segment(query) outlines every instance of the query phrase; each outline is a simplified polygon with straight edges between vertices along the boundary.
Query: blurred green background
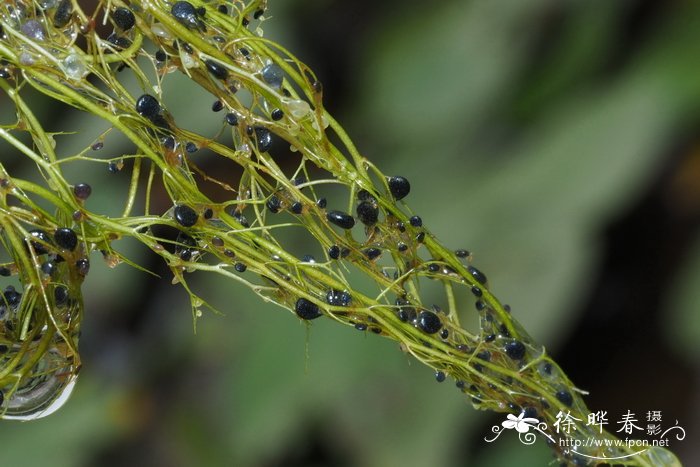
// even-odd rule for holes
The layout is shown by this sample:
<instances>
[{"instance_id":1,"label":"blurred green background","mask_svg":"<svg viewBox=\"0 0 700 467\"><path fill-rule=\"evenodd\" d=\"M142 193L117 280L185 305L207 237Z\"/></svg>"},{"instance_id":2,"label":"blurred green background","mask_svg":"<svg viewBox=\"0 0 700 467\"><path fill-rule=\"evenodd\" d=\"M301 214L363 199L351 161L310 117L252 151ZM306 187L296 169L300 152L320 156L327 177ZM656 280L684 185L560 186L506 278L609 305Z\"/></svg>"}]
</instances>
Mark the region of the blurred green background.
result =
<instances>
[{"instance_id":1,"label":"blurred green background","mask_svg":"<svg viewBox=\"0 0 700 467\"><path fill-rule=\"evenodd\" d=\"M387 173L405 175L414 187L407 203L449 248L469 248L500 299L512 305L516 317L555 357L578 386L591 392L587 400L592 411L608 410L611 426L629 409L642 420L647 411L662 410L666 427L678 420L689 436L670 445L686 465L700 465L697 447L700 407L700 60L700 5L697 1L607 0L354 1L328 0L272 1L265 35L281 42L315 70L323 82L327 107L346 128L362 152ZM169 273L138 249L123 245L132 258L165 276L160 281L123 265L112 271L96 260L85 285L86 312L81 343L84 366L74 395L61 412L31 423L0 422L0 466L238 465L243 466L547 466L552 458L543 441L526 447L510 432L491 445L482 440L504 417L475 411L449 381L437 385L430 370L405 356L393 342L318 319L309 330L292 315L260 301L244 287L203 276L198 281L225 316L204 315L194 335L185 292L169 283ZM216 129L221 117L209 112L210 97L171 92L168 109ZM63 115L45 108L45 119L56 117L66 129L80 128L94 138L100 127L83 114ZM92 209L114 209L112 192L99 188L91 199ZM94 188L116 183L106 171L86 176ZM103 149L119 155L119 144Z\"/></svg>"}]
</instances>

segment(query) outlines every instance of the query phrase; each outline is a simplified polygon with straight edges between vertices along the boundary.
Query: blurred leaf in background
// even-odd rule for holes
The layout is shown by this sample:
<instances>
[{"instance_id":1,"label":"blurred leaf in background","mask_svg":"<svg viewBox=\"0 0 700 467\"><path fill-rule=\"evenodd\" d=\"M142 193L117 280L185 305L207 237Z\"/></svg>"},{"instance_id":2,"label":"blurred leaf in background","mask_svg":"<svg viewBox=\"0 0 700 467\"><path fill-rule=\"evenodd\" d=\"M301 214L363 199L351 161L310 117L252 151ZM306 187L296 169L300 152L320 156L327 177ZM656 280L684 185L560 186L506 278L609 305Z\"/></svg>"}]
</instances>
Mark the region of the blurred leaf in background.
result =
<instances>
[{"instance_id":1,"label":"blurred leaf in background","mask_svg":"<svg viewBox=\"0 0 700 467\"><path fill-rule=\"evenodd\" d=\"M699 278L700 161L700 6L697 2L520 0L419 2L271 1L265 35L284 43L321 76L328 108L342 122L362 152L387 173L407 176L413 185L409 205L447 246L470 249L501 300L508 302L523 325L555 355L576 384L591 391L591 409L612 412L660 410L692 432L693 414L698 412L700 313ZM205 315L193 335L185 293L169 283L169 273L139 249L124 245L129 257L164 276L161 281L122 265L116 270L95 266L85 284L86 312L82 341L84 364L80 382L69 404L53 417L26 424L2 423L0 437L6 441L0 465L53 466L108 465L189 465L544 466L552 459L543 442L525 447L513 438L488 445L482 440L503 417L476 412L450 382L436 384L431 371L411 360L389 341L320 320L308 328L291 315L258 300L246 289L208 277L195 281L226 316ZM189 112L193 123L218 125L205 103L198 116L188 103L171 98L166 105L177 116ZM62 125L95 134L100 124L79 113ZM700 463L688 440L671 445L686 466ZM107 187L120 181L106 173L90 175L93 185ZM192 91L185 79L172 81L171 97ZM115 155L129 148L118 141L104 147ZM94 202L109 206L106 190ZM212 101L202 92L195 100Z\"/></svg>"}]
</instances>

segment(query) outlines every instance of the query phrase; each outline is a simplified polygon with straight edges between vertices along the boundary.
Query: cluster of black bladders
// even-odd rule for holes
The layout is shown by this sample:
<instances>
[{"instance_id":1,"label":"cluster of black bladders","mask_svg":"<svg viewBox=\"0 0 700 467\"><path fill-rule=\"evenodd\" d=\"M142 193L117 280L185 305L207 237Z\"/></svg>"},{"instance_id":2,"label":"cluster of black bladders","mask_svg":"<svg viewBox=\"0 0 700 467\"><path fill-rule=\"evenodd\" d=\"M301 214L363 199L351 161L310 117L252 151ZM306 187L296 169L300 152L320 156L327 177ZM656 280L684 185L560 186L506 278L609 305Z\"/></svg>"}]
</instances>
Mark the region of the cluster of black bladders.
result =
<instances>
[{"instance_id":1,"label":"cluster of black bladders","mask_svg":"<svg viewBox=\"0 0 700 467\"><path fill-rule=\"evenodd\" d=\"M127 8L123 7L119 7L112 11L111 16L112 20L115 25L116 29L107 37L107 41L118 49L125 49L131 46L131 40L124 36L122 34L133 28L136 22L133 12Z\"/></svg>"}]
</instances>

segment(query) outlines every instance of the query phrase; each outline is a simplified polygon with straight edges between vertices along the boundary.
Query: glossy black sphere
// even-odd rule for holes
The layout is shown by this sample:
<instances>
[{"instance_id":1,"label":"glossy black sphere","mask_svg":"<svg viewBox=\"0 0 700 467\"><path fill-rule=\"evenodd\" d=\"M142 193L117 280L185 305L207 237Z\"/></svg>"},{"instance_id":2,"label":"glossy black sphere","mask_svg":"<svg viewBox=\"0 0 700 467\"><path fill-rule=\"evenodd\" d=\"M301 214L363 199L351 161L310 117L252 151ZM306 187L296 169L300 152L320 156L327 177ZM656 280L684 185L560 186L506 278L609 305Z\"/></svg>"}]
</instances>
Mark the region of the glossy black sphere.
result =
<instances>
[{"instance_id":1,"label":"glossy black sphere","mask_svg":"<svg viewBox=\"0 0 700 467\"><path fill-rule=\"evenodd\" d=\"M137 99L135 107L136 111L142 116L149 119L153 119L160 113L161 109L160 105L158 101L154 96L147 94L143 94Z\"/></svg>"},{"instance_id":2,"label":"glossy black sphere","mask_svg":"<svg viewBox=\"0 0 700 467\"><path fill-rule=\"evenodd\" d=\"M68 228L58 228L54 233L54 238L56 245L67 250L72 251L77 247L78 242L78 238L76 234L72 229Z\"/></svg>"},{"instance_id":3,"label":"glossy black sphere","mask_svg":"<svg viewBox=\"0 0 700 467\"><path fill-rule=\"evenodd\" d=\"M228 71L225 67L218 63L212 60L205 60L205 64L209 72L216 78L221 80L225 80L228 76Z\"/></svg>"},{"instance_id":4,"label":"glossy black sphere","mask_svg":"<svg viewBox=\"0 0 700 467\"><path fill-rule=\"evenodd\" d=\"M174 217L177 222L181 225L185 227L190 227L196 224L199 216L195 210L190 207L186 205L177 205L174 209Z\"/></svg>"},{"instance_id":5,"label":"glossy black sphere","mask_svg":"<svg viewBox=\"0 0 700 467\"><path fill-rule=\"evenodd\" d=\"M468 270L472 275L476 281L482 284L486 284L487 280L487 277L481 271L476 268L472 266L468 266L467 268Z\"/></svg>"},{"instance_id":6,"label":"glossy black sphere","mask_svg":"<svg viewBox=\"0 0 700 467\"><path fill-rule=\"evenodd\" d=\"M410 190L410 185L409 181L405 178L400 176L389 177L388 182L389 188L393 196L396 200L400 200L404 198L409 194Z\"/></svg>"},{"instance_id":7,"label":"glossy black sphere","mask_svg":"<svg viewBox=\"0 0 700 467\"><path fill-rule=\"evenodd\" d=\"M340 247L337 245L332 245L328 250L328 254L331 259L338 259L340 256Z\"/></svg>"},{"instance_id":8,"label":"glossy black sphere","mask_svg":"<svg viewBox=\"0 0 700 467\"><path fill-rule=\"evenodd\" d=\"M379 257L382 253L381 249L377 248L369 248L363 251L365 255L370 261L375 259Z\"/></svg>"},{"instance_id":9,"label":"glossy black sphere","mask_svg":"<svg viewBox=\"0 0 700 467\"><path fill-rule=\"evenodd\" d=\"M417 324L420 329L428 334L433 334L438 332L442 327L442 323L439 317L434 313L430 311L424 310L419 313L417 320Z\"/></svg>"},{"instance_id":10,"label":"glossy black sphere","mask_svg":"<svg viewBox=\"0 0 700 467\"><path fill-rule=\"evenodd\" d=\"M526 353L526 348L524 344L519 341L516 340L509 342L505 345L504 349L506 353L511 359L516 360L520 360L524 358Z\"/></svg>"},{"instance_id":11,"label":"glossy black sphere","mask_svg":"<svg viewBox=\"0 0 700 467\"><path fill-rule=\"evenodd\" d=\"M422 220L419 216L412 216L409 220L410 224L414 227L420 227L423 225Z\"/></svg>"},{"instance_id":12,"label":"glossy black sphere","mask_svg":"<svg viewBox=\"0 0 700 467\"><path fill-rule=\"evenodd\" d=\"M187 1L179 1L174 3L171 9L171 13L180 23L189 28L198 28L200 24L195 7Z\"/></svg>"},{"instance_id":13,"label":"glossy black sphere","mask_svg":"<svg viewBox=\"0 0 700 467\"><path fill-rule=\"evenodd\" d=\"M127 31L132 28L135 24L135 17L132 11L127 8L123 7L117 7L112 13L112 18L116 26L123 31Z\"/></svg>"},{"instance_id":14,"label":"glossy black sphere","mask_svg":"<svg viewBox=\"0 0 700 467\"><path fill-rule=\"evenodd\" d=\"M315 319L323 315L322 313L317 305L310 301L304 298L299 298L296 302L295 307L295 311L297 315L301 318L306 320L310 320Z\"/></svg>"},{"instance_id":15,"label":"glossy black sphere","mask_svg":"<svg viewBox=\"0 0 700 467\"><path fill-rule=\"evenodd\" d=\"M92 190L90 185L86 183L77 183L73 188L74 195L79 199L84 200L88 198L91 194Z\"/></svg>"},{"instance_id":16,"label":"glossy black sphere","mask_svg":"<svg viewBox=\"0 0 700 467\"><path fill-rule=\"evenodd\" d=\"M568 407L571 407L573 403L573 397L570 392L569 392L565 390L559 390L561 391L557 391L555 395L558 400Z\"/></svg>"},{"instance_id":17,"label":"glossy black sphere","mask_svg":"<svg viewBox=\"0 0 700 467\"><path fill-rule=\"evenodd\" d=\"M77 270L80 275L85 276L88 274L90 267L90 263L88 259L86 258L82 258L78 260L77 260L75 264Z\"/></svg>"},{"instance_id":18,"label":"glossy black sphere","mask_svg":"<svg viewBox=\"0 0 700 467\"><path fill-rule=\"evenodd\" d=\"M327 220L335 225L344 229L350 229L354 227L355 223L355 219L350 215L346 213L339 211L329 211L326 215Z\"/></svg>"}]
</instances>

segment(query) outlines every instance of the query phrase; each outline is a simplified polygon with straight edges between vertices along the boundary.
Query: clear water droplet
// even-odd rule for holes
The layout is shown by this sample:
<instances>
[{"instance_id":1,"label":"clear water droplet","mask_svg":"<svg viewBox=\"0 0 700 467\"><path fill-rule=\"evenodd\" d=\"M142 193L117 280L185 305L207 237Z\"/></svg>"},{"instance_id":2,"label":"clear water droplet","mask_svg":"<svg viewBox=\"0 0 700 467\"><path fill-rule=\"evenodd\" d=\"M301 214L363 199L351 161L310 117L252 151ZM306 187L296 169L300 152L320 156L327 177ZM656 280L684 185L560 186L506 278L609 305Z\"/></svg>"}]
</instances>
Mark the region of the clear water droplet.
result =
<instances>
[{"instance_id":1,"label":"clear water droplet","mask_svg":"<svg viewBox=\"0 0 700 467\"><path fill-rule=\"evenodd\" d=\"M57 349L53 348L46 352L32 370L32 375L5 400L2 408L4 412L0 418L14 420L33 420L45 417L55 412L63 406L71 395L77 380L77 372L72 363L67 360Z\"/></svg>"},{"instance_id":2,"label":"clear water droplet","mask_svg":"<svg viewBox=\"0 0 700 467\"><path fill-rule=\"evenodd\" d=\"M198 67L199 63L190 55L186 53L182 53L181 56L182 63L184 67L188 69Z\"/></svg>"},{"instance_id":3,"label":"clear water droplet","mask_svg":"<svg viewBox=\"0 0 700 467\"><path fill-rule=\"evenodd\" d=\"M160 23L156 23L151 26L151 31L157 36L166 40L172 40L173 38L169 31Z\"/></svg>"},{"instance_id":4,"label":"clear water droplet","mask_svg":"<svg viewBox=\"0 0 700 467\"><path fill-rule=\"evenodd\" d=\"M43 42L46 38L46 31L43 25L39 21L35 20L28 20L22 25L21 30L24 35L31 39L36 41Z\"/></svg>"},{"instance_id":5,"label":"clear water droplet","mask_svg":"<svg viewBox=\"0 0 700 467\"><path fill-rule=\"evenodd\" d=\"M265 66L261 71L262 77L264 81L274 88L279 88L283 85L284 73L281 67L274 63L272 63Z\"/></svg>"},{"instance_id":6,"label":"clear water droplet","mask_svg":"<svg viewBox=\"0 0 700 467\"><path fill-rule=\"evenodd\" d=\"M81 57L77 54L71 53L64 59L63 64L64 71L67 77L72 80L81 80L87 73L86 66Z\"/></svg>"},{"instance_id":7,"label":"clear water droplet","mask_svg":"<svg viewBox=\"0 0 700 467\"><path fill-rule=\"evenodd\" d=\"M292 99L285 102L287 107L287 111L292 117L297 118L302 118L307 115L311 112L311 107L306 101L298 99Z\"/></svg>"},{"instance_id":8,"label":"clear water droplet","mask_svg":"<svg viewBox=\"0 0 700 467\"><path fill-rule=\"evenodd\" d=\"M21 65L29 66L33 66L36 60L35 59L33 55L25 51L24 51L20 54L19 59L19 61Z\"/></svg>"}]
</instances>

